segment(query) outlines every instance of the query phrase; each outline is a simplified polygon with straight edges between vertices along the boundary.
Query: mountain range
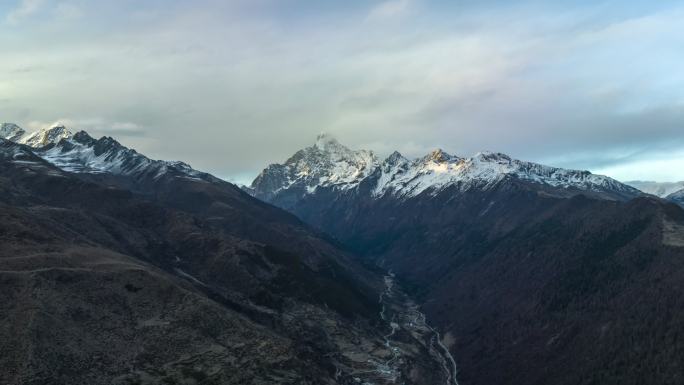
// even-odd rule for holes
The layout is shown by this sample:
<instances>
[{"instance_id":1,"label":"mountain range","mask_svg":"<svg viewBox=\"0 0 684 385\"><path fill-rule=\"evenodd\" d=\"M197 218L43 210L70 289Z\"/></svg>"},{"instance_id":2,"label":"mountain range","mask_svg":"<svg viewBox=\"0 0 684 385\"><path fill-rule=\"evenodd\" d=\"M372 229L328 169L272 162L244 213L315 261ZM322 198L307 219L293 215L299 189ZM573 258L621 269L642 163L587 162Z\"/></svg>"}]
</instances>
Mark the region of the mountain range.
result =
<instances>
[{"instance_id":1,"label":"mountain range","mask_svg":"<svg viewBox=\"0 0 684 385\"><path fill-rule=\"evenodd\" d=\"M623 199L639 195L638 190L607 177L595 175L586 171L568 170L513 159L502 153L482 152L468 159L448 154L439 148L421 158L409 160L396 151L382 161L372 152L366 150L352 151L328 135L321 134L314 145L297 152L283 164L273 164L266 168L247 189L255 196L287 207L300 199L293 196L301 197L314 194L319 189L334 189L340 191L356 190L374 199L391 196L404 201L424 194L433 196L449 188L465 191L474 189L489 190L505 179L510 178L541 187L564 196L578 192L614 199Z\"/></svg>"},{"instance_id":2,"label":"mountain range","mask_svg":"<svg viewBox=\"0 0 684 385\"><path fill-rule=\"evenodd\" d=\"M363 260L394 272L399 282L422 304L427 316L442 333L444 343L458 363L460 384L613 384L678 383L684 356L684 344L677 334L684 316L680 290L684 275L684 210L679 206L612 179L585 171L567 170L513 159L505 154L486 152L463 158L438 150L412 161L396 152L381 161L372 151L353 151L324 134L311 146L299 151L283 163L270 165L245 190L256 197L290 211L315 228L329 234Z\"/></svg>"},{"instance_id":3,"label":"mountain range","mask_svg":"<svg viewBox=\"0 0 684 385\"><path fill-rule=\"evenodd\" d=\"M430 342L437 333L423 319L401 322L407 313L421 314L380 269L366 267L337 243L287 212L253 198L235 186L182 163L152 160L106 136L96 140L83 131L73 133L60 124L29 135L16 125L3 124L0 142L0 276L0 371L2 384L283 384L344 384L405 382L415 384L453 383L454 369L447 365L448 352Z\"/></svg>"},{"instance_id":4,"label":"mountain range","mask_svg":"<svg viewBox=\"0 0 684 385\"><path fill-rule=\"evenodd\" d=\"M238 187L181 162L153 160L107 136L96 139L83 131L73 132L60 123L30 134L15 124L1 124L0 129L0 310L0 371L2 384L451 384L613 384L678 383L681 379L684 345L679 333L684 317L681 286L684 281L684 210L675 203L684 193L631 183L638 188L590 172L545 166L489 151L463 158L438 149L414 160L395 152L384 160L368 150L352 150L325 134L281 164L268 165L249 187Z\"/></svg>"}]
</instances>

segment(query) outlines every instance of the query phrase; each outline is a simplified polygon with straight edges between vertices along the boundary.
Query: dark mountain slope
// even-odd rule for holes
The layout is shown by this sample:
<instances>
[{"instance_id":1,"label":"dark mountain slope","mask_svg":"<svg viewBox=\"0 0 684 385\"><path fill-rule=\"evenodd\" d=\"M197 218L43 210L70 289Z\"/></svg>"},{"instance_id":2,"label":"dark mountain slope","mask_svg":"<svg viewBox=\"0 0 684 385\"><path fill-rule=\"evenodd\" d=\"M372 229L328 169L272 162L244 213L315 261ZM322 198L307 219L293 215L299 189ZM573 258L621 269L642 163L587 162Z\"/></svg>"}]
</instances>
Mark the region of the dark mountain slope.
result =
<instances>
[{"instance_id":1,"label":"dark mountain slope","mask_svg":"<svg viewBox=\"0 0 684 385\"><path fill-rule=\"evenodd\" d=\"M337 236L342 243L395 271L423 302L428 318L438 325L459 366L459 383L464 384L535 384L676 383L681 369L677 363L684 362L684 347L675 335L684 325L684 312L679 281L684 277L684 222L682 209L657 199L640 198L627 202L593 199L578 195L571 198L552 197L509 180L492 190L462 193L449 189L433 197L419 197L406 201L353 199L343 193L333 198L320 195L315 198L332 203L329 210L318 211L319 205L306 206L310 201L300 201L302 217Z\"/></svg>"},{"instance_id":2,"label":"dark mountain slope","mask_svg":"<svg viewBox=\"0 0 684 385\"><path fill-rule=\"evenodd\" d=\"M681 299L681 278L684 274L683 256L684 214L680 209L657 200L642 198L626 203L609 203L587 199L580 196L554 205L503 237L496 236L480 246L458 246L444 264L439 279L428 281L422 276L415 281L418 286L430 288L424 294L427 312L445 331L462 369L460 377L462 383L568 384L615 383L678 383L684 356L684 346L676 335L684 324L684 304Z\"/></svg>"},{"instance_id":3,"label":"dark mountain slope","mask_svg":"<svg viewBox=\"0 0 684 385\"><path fill-rule=\"evenodd\" d=\"M676 203L684 207L684 189L675 192L667 196L666 199L667 199Z\"/></svg>"},{"instance_id":4,"label":"dark mountain slope","mask_svg":"<svg viewBox=\"0 0 684 385\"><path fill-rule=\"evenodd\" d=\"M188 383L195 381L209 383L264 383L301 382L318 383L315 379L329 377L325 366L312 364L311 357L304 356L293 340L276 333L209 299L190 284L133 259L99 248L51 245L53 249L22 257L3 255L0 276L2 287L2 358L0 363L4 384L75 384Z\"/></svg>"},{"instance_id":5,"label":"dark mountain slope","mask_svg":"<svg viewBox=\"0 0 684 385\"><path fill-rule=\"evenodd\" d=\"M3 384L220 383L353 383L353 377L369 378L378 376L367 361L389 354L383 336L387 331L379 316L380 279L309 230L295 217L251 198L230 185L170 176L153 182L142 178L136 192L121 187L135 184L128 175L92 175L63 172L31 148L0 140L0 279L2 283L0 331L0 365ZM434 383L444 376L420 341L408 339L401 359L402 377L412 383Z\"/></svg>"},{"instance_id":6,"label":"dark mountain slope","mask_svg":"<svg viewBox=\"0 0 684 385\"><path fill-rule=\"evenodd\" d=\"M525 170L543 170L541 177L505 172L511 161L486 158L486 174L476 170L465 175L469 162L443 154L409 164L394 155L385 162L395 164L401 188L409 194L376 193L379 185L392 185L386 177L365 176L352 187L328 182L303 189L293 177L310 173L294 173L282 183L268 182L269 168L257 178L253 187L273 185L294 187L272 193L273 202L287 207L308 223L329 233L352 250L394 271L422 302L428 318L436 322L459 367L459 384L675 384L681 382L684 349L678 333L683 328L684 316L680 282L684 282L684 210L658 198L640 197L635 191L605 177L595 177L600 189L580 184L538 183L546 175L567 175L562 171L526 164ZM580 172L569 172L572 180L594 177ZM416 180L429 185L416 193L412 187ZM300 170L298 163L284 166L288 170Z\"/></svg>"},{"instance_id":7,"label":"dark mountain slope","mask_svg":"<svg viewBox=\"0 0 684 385\"><path fill-rule=\"evenodd\" d=\"M32 151L56 165L77 171L69 174L73 177L102 186L133 193L162 206L179 210L202 218L213 226L233 236L275 246L288 252L299 254L313 264L325 254L344 261L350 267L356 265L326 240L322 234L317 234L294 215L253 198L234 185L207 174L191 169L188 165L178 162L153 161L134 151L123 146L112 138L106 137L95 140L82 131L74 135L73 141L63 140ZM96 197L91 201L83 201L71 192L77 188L68 180L64 185L64 190L56 194L54 182L45 186L44 195L57 200L75 200L75 205L86 205L87 209L102 210L108 208L116 209L120 203L107 197L102 200ZM355 274L361 276L368 274L360 268ZM89 169L85 164L95 164L98 168Z\"/></svg>"}]
</instances>

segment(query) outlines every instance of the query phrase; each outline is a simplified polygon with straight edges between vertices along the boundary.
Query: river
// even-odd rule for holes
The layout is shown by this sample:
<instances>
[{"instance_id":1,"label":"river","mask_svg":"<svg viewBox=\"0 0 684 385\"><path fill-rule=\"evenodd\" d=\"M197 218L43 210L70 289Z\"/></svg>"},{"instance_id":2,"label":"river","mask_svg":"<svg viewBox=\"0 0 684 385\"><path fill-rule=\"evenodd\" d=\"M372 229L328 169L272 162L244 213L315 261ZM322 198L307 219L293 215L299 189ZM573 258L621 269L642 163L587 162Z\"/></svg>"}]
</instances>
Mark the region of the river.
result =
<instances>
[{"instance_id":1,"label":"river","mask_svg":"<svg viewBox=\"0 0 684 385\"><path fill-rule=\"evenodd\" d=\"M420 307L410 298L397 287L394 274L390 272L384 277L385 289L380 295L379 300L381 307L380 317L387 323L388 332L384 337L384 344L391 353L387 360L376 362L376 372L385 379L387 383L403 383L400 378L404 361L400 359L405 353L402 349L402 341L395 338L400 330L412 336L419 341L424 341L424 346L431 359L436 360L443 371L444 385L458 385L457 376L457 367L454 359L447 348L441 340L439 332L427 323L425 314L420 311ZM365 382L369 385L373 382Z\"/></svg>"}]
</instances>

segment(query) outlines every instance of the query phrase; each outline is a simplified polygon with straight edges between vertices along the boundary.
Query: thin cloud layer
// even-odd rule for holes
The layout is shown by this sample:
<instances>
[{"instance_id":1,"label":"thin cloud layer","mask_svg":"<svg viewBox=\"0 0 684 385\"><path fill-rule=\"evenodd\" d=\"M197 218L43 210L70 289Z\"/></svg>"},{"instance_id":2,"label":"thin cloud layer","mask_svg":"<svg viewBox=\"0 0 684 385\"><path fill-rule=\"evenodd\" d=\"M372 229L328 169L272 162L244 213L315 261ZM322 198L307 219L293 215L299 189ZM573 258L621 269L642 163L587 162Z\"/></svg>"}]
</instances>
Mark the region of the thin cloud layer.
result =
<instances>
[{"instance_id":1,"label":"thin cloud layer","mask_svg":"<svg viewBox=\"0 0 684 385\"><path fill-rule=\"evenodd\" d=\"M684 160L684 75L678 67L684 58L684 9L675 2L516 2L447 2L410 0L323 2L261 0L257 1L24 1L1 5L0 40L4 56L0 64L0 120L22 123L70 120L76 128L116 136L129 145L160 159L182 159L224 177L245 181L269 162L281 161L297 149L311 143L318 132L327 131L351 146L369 148L388 153L394 148L415 157L436 147L465 156L481 150L497 150L525 159L609 173L622 179L640 179L653 170L653 164L672 157L672 165ZM684 179L684 168L673 168L649 179Z\"/></svg>"},{"instance_id":2,"label":"thin cloud layer","mask_svg":"<svg viewBox=\"0 0 684 385\"><path fill-rule=\"evenodd\" d=\"M7 15L6 19L8 23L13 24L19 23L24 19L34 14L40 10L44 6L45 0L21 0Z\"/></svg>"}]
</instances>

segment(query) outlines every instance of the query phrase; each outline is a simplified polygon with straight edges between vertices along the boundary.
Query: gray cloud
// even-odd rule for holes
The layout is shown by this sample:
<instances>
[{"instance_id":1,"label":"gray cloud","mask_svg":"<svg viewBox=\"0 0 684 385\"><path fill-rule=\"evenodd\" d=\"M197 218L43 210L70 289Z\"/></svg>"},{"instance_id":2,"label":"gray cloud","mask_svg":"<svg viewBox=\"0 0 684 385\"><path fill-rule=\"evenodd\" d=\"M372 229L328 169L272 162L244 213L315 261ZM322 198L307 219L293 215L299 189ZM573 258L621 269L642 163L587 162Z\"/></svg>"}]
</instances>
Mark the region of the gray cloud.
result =
<instances>
[{"instance_id":1,"label":"gray cloud","mask_svg":"<svg viewBox=\"0 0 684 385\"><path fill-rule=\"evenodd\" d=\"M270 162L281 161L300 147L310 144L320 131L329 131L353 147L365 147L388 153L395 148L416 157L436 146L465 156L484 149L507 152L519 158L608 172L623 164L639 170L640 164L683 153L683 78L679 67L684 57L684 12L666 1L653 7L606 3L599 7L584 3L540 6L540 2L474 4L395 0L370 3L352 1L343 6L297 1L255 1L75 2L48 2L20 16L24 22L46 14L52 16L27 28L23 22L0 24L3 59L0 63L0 119L33 126L63 118L77 128L119 137L126 143L156 158L180 159L224 177L244 180ZM684 171L672 170L665 178L684 179ZM24 1L4 18L18 20L12 13L31 2Z\"/></svg>"}]
</instances>

